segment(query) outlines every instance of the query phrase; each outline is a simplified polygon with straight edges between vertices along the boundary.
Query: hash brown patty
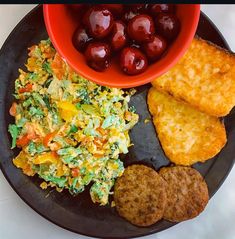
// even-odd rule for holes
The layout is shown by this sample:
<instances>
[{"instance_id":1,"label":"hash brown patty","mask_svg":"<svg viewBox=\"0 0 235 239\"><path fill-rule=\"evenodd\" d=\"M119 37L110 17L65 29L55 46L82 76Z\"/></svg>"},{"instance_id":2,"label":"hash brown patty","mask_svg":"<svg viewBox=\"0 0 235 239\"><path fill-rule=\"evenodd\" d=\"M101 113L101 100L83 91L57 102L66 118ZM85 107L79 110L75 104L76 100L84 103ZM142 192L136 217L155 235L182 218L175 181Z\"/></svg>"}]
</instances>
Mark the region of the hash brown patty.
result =
<instances>
[{"instance_id":1,"label":"hash brown patty","mask_svg":"<svg viewBox=\"0 0 235 239\"><path fill-rule=\"evenodd\" d=\"M234 106L235 104L235 55L204 40L195 38L184 56L180 59L178 63L167 72L153 81L152 83L154 87L161 91L167 92L172 95L177 99L184 101L201 111L211 115L219 117L227 115Z\"/></svg>"},{"instance_id":2,"label":"hash brown patty","mask_svg":"<svg viewBox=\"0 0 235 239\"><path fill-rule=\"evenodd\" d=\"M159 175L156 171L149 167L142 165L131 165L126 168L122 176L118 178L115 184L114 191L114 199L117 211L118 211L119 215L123 217L133 224L139 226L148 226L153 224L162 218L165 209L166 201L166 193L165 182Z\"/></svg>"},{"instance_id":3,"label":"hash brown patty","mask_svg":"<svg viewBox=\"0 0 235 239\"><path fill-rule=\"evenodd\" d=\"M200 173L196 170L190 167L180 166L174 166L170 167L165 167L160 169L159 173L162 178L167 182L166 190L167 194L167 204L165 209L163 218L170 221L175 222L179 222L193 218L200 214L204 209L208 202L209 198L207 185Z\"/></svg>"},{"instance_id":4,"label":"hash brown patty","mask_svg":"<svg viewBox=\"0 0 235 239\"><path fill-rule=\"evenodd\" d=\"M149 90L147 102L150 112L153 116L153 122L163 149L167 157L173 162L178 165L184 165L186 166L191 165L197 162L203 162L213 157L221 151L227 140L225 128L218 118L208 115L197 110L182 102L177 101L172 97L164 93L161 93L153 87Z\"/></svg>"}]
</instances>

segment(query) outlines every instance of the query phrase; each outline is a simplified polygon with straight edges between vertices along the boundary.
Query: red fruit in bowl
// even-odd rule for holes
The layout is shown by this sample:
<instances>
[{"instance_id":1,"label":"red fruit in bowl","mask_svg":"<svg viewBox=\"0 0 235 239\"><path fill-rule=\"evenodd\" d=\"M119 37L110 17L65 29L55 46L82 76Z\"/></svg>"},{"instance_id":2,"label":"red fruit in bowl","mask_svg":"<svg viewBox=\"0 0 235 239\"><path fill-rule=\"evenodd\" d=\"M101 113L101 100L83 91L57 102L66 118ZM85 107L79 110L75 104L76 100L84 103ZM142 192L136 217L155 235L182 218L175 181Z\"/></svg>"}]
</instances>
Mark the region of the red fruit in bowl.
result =
<instances>
[{"instance_id":1,"label":"red fruit in bowl","mask_svg":"<svg viewBox=\"0 0 235 239\"><path fill-rule=\"evenodd\" d=\"M92 68L97 71L103 71L109 66L110 62L110 48L108 44L99 42L95 42L93 43L89 43L86 49L85 53L85 57L88 65Z\"/></svg>"},{"instance_id":2,"label":"red fruit in bowl","mask_svg":"<svg viewBox=\"0 0 235 239\"><path fill-rule=\"evenodd\" d=\"M127 23L133 18L138 15L140 15L140 13L139 12L135 12L130 9L129 9L125 11L122 17L122 20Z\"/></svg>"},{"instance_id":3,"label":"red fruit in bowl","mask_svg":"<svg viewBox=\"0 0 235 239\"><path fill-rule=\"evenodd\" d=\"M120 66L123 72L129 75L135 75L139 74L143 72L147 69L148 65L148 62L146 57L139 49L132 47L127 47L122 50L120 58Z\"/></svg>"},{"instance_id":4,"label":"red fruit in bowl","mask_svg":"<svg viewBox=\"0 0 235 239\"><path fill-rule=\"evenodd\" d=\"M159 13L155 20L155 23L158 34L159 33L163 36L169 40L171 40L175 38L178 34L180 30L180 22L178 18L174 15L166 13Z\"/></svg>"},{"instance_id":5,"label":"red fruit in bowl","mask_svg":"<svg viewBox=\"0 0 235 239\"><path fill-rule=\"evenodd\" d=\"M123 5L124 4L101 4L101 6L107 9L115 15L119 15L119 17L122 13L124 8Z\"/></svg>"},{"instance_id":6,"label":"red fruit in bowl","mask_svg":"<svg viewBox=\"0 0 235 239\"><path fill-rule=\"evenodd\" d=\"M74 33L72 39L73 44L76 49L81 52L84 51L87 45L87 43L91 41L93 39L91 38L90 38L88 34L84 28L77 28Z\"/></svg>"},{"instance_id":7,"label":"red fruit in bowl","mask_svg":"<svg viewBox=\"0 0 235 239\"><path fill-rule=\"evenodd\" d=\"M153 16L157 16L158 14L163 12L164 13L174 13L175 11L175 5L171 4L150 4L149 9L150 7L150 12L151 12Z\"/></svg>"},{"instance_id":8,"label":"red fruit in bowl","mask_svg":"<svg viewBox=\"0 0 235 239\"><path fill-rule=\"evenodd\" d=\"M122 19L124 22L128 22L129 21L134 17L138 15L143 14L146 12L147 8L147 4L127 4L125 8L125 11L122 17Z\"/></svg>"},{"instance_id":9,"label":"red fruit in bowl","mask_svg":"<svg viewBox=\"0 0 235 239\"><path fill-rule=\"evenodd\" d=\"M121 21L116 21L115 23L114 21L113 27L111 39L110 44L111 42L111 48L116 51L121 49L126 45L127 41L126 28L125 24Z\"/></svg>"},{"instance_id":10,"label":"red fruit in bowl","mask_svg":"<svg viewBox=\"0 0 235 239\"><path fill-rule=\"evenodd\" d=\"M149 60L154 61L160 58L163 53L166 49L167 48L167 44L165 40L161 36L155 35L154 35L150 41L144 43L143 46L144 51L147 56Z\"/></svg>"},{"instance_id":11,"label":"red fruit in bowl","mask_svg":"<svg viewBox=\"0 0 235 239\"><path fill-rule=\"evenodd\" d=\"M130 38L138 42L142 42L150 40L155 31L154 23L151 17L147 15L143 14L136 16L129 21L127 31Z\"/></svg>"},{"instance_id":12,"label":"red fruit in bowl","mask_svg":"<svg viewBox=\"0 0 235 239\"><path fill-rule=\"evenodd\" d=\"M84 26L85 25L88 29L89 33L95 38L99 39L103 38L109 34L112 28L113 22L113 16L111 12L107 9L104 8L100 6L96 6L89 9L86 13L83 19Z\"/></svg>"}]
</instances>

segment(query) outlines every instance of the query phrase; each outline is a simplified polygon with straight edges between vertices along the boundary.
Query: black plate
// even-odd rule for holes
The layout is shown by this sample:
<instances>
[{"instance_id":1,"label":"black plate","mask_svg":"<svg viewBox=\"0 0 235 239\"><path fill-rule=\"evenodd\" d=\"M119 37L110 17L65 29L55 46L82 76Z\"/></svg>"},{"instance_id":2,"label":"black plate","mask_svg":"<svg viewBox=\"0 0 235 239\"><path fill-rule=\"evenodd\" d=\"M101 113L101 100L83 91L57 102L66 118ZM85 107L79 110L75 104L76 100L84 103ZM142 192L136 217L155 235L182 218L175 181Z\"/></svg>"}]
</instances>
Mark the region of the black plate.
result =
<instances>
[{"instance_id":1,"label":"black plate","mask_svg":"<svg viewBox=\"0 0 235 239\"><path fill-rule=\"evenodd\" d=\"M47 198L49 191L42 190L39 186L41 180L36 177L26 177L20 170L15 168L12 163L12 159L18 152L10 150L10 137L7 131L8 124L13 122L13 118L9 116L8 111L13 99L12 95L14 88L14 82L18 75L18 68L23 67L27 57L27 48L33 44L37 44L40 40L48 37L44 25L42 11L42 7L38 7L33 10L17 25L4 44L0 52L0 142L1 168L5 176L18 195L30 206L41 215L56 224L71 231L90 236L102 238L127 238L141 236L161 231L174 225L175 224L163 220L147 228L142 228L134 226L118 216L114 208L108 206L100 207L92 203L87 191L74 198L67 192L59 193L52 190ZM131 132L131 138L134 146L130 148L130 153L124 158L125 166L134 163L143 163L151 166L158 170L161 166L169 164L160 146L153 126L151 122L145 124L144 120L150 117L146 103L146 94L150 85L147 85L137 88L137 93L132 99L132 104L135 105L140 116L140 121ZM195 168L199 170L205 178L209 188L210 197L215 193L222 183L231 169L234 162L235 148L235 115L232 111L224 120L227 132L228 142L222 151L212 160L210 160L203 164L196 164ZM200 37L211 41L225 48L229 49L228 45L216 28L204 14L201 14L199 25L197 33Z\"/></svg>"}]
</instances>

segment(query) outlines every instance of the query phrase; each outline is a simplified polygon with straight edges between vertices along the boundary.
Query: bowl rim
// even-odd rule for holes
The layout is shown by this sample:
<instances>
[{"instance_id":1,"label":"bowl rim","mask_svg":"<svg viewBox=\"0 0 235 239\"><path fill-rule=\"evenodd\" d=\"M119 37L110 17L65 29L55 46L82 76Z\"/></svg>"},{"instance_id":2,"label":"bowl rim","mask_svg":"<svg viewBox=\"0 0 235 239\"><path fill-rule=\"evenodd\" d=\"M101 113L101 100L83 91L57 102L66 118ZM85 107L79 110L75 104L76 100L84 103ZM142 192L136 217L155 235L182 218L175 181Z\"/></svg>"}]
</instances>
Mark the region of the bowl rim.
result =
<instances>
[{"instance_id":1,"label":"bowl rim","mask_svg":"<svg viewBox=\"0 0 235 239\"><path fill-rule=\"evenodd\" d=\"M52 27L49 20L49 8L51 4L43 4L43 14L45 26L49 36L56 50L69 65L79 74L83 77L87 79L100 85L111 87L124 88L130 88L140 86L148 83L152 81L161 75L165 73L177 63L187 50L191 43L195 35L199 21L200 15L200 4L191 4L189 5L194 6L195 10L194 11L194 19L193 23L191 27L188 31L188 35L183 45L179 50L177 55L165 66L154 74L151 75L144 78L140 77L140 79L139 80L131 81L127 82L126 84L117 82L110 82L108 83L98 78L94 78L83 69L79 69L75 63L72 60L68 59L57 43L56 38L53 32ZM63 5L65 4L60 4Z\"/></svg>"}]
</instances>

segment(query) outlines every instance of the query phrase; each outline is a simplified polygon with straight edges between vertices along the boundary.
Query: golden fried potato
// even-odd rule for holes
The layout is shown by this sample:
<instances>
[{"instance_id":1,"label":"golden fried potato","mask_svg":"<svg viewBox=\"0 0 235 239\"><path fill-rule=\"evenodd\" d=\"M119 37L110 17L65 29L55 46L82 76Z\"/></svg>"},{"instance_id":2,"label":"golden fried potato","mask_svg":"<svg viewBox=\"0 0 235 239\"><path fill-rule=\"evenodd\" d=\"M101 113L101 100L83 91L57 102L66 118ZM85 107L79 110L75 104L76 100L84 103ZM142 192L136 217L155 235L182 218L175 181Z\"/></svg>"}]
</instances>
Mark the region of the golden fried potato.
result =
<instances>
[{"instance_id":1,"label":"golden fried potato","mask_svg":"<svg viewBox=\"0 0 235 239\"><path fill-rule=\"evenodd\" d=\"M162 218L165 209L166 201L166 184L165 182L154 169L143 165L131 165L126 168L122 176L119 178L117 180L114 187L114 197L116 208L118 212L121 216L125 218L133 224L139 226L148 226L153 224Z\"/></svg>"},{"instance_id":2,"label":"golden fried potato","mask_svg":"<svg viewBox=\"0 0 235 239\"><path fill-rule=\"evenodd\" d=\"M164 219L175 222L179 222L193 218L200 214L204 209L208 202L209 198L207 185L203 178L198 171L190 167L178 166L171 167L166 167L162 168L159 172L160 176L164 178L167 183L166 189L167 195L167 205L164 212Z\"/></svg>"},{"instance_id":3,"label":"golden fried potato","mask_svg":"<svg viewBox=\"0 0 235 239\"><path fill-rule=\"evenodd\" d=\"M202 162L211 158L221 151L226 142L226 132L224 126L218 118L200 112L184 103L177 101L172 97L166 94L158 92L153 86L149 91L148 96L148 103L149 109L153 117L153 121L160 141L163 149L167 157L176 164L181 165L191 165L197 162Z\"/></svg>"},{"instance_id":4,"label":"golden fried potato","mask_svg":"<svg viewBox=\"0 0 235 239\"><path fill-rule=\"evenodd\" d=\"M169 93L178 99L186 102L197 109L210 115L219 117L227 115L234 106L235 104L235 56L232 54L222 49L203 40L195 38L190 47L186 53L175 66L166 73L156 79L151 83L160 91L164 91Z\"/></svg>"}]
</instances>

